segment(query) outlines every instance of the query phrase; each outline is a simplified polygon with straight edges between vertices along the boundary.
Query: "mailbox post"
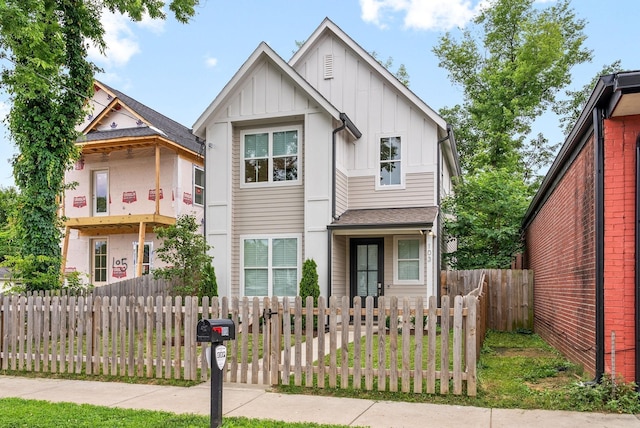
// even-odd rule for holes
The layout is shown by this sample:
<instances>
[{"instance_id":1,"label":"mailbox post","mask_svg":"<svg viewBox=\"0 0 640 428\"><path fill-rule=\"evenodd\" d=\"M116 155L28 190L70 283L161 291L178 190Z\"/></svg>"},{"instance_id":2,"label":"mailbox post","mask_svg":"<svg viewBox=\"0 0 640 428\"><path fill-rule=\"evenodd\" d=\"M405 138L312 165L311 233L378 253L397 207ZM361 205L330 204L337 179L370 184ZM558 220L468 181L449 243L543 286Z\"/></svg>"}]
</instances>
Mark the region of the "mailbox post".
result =
<instances>
[{"instance_id":1,"label":"mailbox post","mask_svg":"<svg viewBox=\"0 0 640 428\"><path fill-rule=\"evenodd\" d=\"M210 364L211 370L211 387L210 428L219 428L222 424L222 398L223 370L226 362L227 354L227 350L223 343L226 340L235 340L235 325L233 321L229 319L202 319L197 323L196 341L201 343L210 342L211 346Z\"/></svg>"}]
</instances>

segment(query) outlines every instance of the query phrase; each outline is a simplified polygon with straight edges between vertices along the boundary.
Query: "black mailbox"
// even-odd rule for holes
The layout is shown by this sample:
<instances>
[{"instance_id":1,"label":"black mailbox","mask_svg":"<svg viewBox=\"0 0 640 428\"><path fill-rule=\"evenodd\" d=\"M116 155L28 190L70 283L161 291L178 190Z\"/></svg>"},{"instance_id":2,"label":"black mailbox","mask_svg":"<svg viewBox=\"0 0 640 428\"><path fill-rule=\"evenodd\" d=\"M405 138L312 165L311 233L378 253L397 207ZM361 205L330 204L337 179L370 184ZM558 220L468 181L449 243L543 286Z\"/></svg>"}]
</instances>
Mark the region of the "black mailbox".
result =
<instances>
[{"instance_id":1,"label":"black mailbox","mask_svg":"<svg viewBox=\"0 0 640 428\"><path fill-rule=\"evenodd\" d=\"M219 343L228 340L235 340L235 325L233 321L229 319L202 319L197 323L196 342L204 342Z\"/></svg>"}]
</instances>

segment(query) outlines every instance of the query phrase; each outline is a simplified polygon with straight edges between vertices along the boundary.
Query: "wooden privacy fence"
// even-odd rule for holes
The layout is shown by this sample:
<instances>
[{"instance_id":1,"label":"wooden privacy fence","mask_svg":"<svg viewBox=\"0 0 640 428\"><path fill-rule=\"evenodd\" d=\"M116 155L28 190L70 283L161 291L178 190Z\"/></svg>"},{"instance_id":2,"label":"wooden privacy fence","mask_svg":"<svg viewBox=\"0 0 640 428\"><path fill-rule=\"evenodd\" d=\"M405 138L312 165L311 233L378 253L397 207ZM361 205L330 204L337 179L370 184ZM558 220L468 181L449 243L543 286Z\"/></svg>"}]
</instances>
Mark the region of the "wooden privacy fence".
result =
<instances>
[{"instance_id":1,"label":"wooden privacy fence","mask_svg":"<svg viewBox=\"0 0 640 428\"><path fill-rule=\"evenodd\" d=\"M501 331L514 331L520 329L533 330L533 288L534 276L532 270L509 270L486 269L482 270L450 271L441 271L441 296L447 295L451 297L457 295L465 295L478 286L481 276L484 275L486 280L483 294L486 298L486 314L483 318L486 323L486 328Z\"/></svg>"},{"instance_id":2,"label":"wooden privacy fence","mask_svg":"<svg viewBox=\"0 0 640 428\"><path fill-rule=\"evenodd\" d=\"M51 297L14 295L0 297L0 369L9 370L195 380L207 380L208 372L204 349L210 345L195 342L197 320L204 318L230 317L236 324L236 340L226 342L228 358L225 373L225 381L258 384L291 384L305 386L427 393L476 395L476 330L477 298L472 296L443 297L439 308L435 297L431 297L426 306L421 297L399 301L396 297L380 297L376 309L371 298L366 300L331 297L328 302L321 296L315 308L312 297L303 302L301 298L203 299L200 307L195 297L132 297L110 298L75 296Z\"/></svg>"}]
</instances>

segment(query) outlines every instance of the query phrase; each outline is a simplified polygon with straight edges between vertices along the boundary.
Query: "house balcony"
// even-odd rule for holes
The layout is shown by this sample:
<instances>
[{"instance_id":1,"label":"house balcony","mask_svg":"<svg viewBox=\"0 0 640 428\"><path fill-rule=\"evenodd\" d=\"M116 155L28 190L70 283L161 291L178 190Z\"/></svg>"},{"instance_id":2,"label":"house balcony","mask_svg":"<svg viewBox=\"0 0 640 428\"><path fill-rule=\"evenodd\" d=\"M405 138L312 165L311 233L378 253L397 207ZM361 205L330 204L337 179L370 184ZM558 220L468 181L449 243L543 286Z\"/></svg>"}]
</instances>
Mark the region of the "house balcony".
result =
<instances>
[{"instance_id":1,"label":"house balcony","mask_svg":"<svg viewBox=\"0 0 640 428\"><path fill-rule=\"evenodd\" d=\"M118 234L127 234L144 232L145 233L152 233L155 227L175 225L176 221L175 217L156 214L132 214L128 215L121 215L101 216L85 217L67 218L64 224L66 229L77 229L80 236L102 236Z\"/></svg>"}]
</instances>

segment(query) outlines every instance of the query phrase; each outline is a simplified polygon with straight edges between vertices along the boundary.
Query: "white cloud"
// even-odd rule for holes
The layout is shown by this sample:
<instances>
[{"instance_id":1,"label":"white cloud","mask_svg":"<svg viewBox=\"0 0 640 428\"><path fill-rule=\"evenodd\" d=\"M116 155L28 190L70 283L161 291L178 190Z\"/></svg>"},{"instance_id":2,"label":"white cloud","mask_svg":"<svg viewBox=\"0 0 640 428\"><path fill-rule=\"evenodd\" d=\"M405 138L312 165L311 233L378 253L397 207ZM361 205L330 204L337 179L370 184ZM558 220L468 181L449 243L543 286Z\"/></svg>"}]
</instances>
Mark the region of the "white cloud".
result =
<instances>
[{"instance_id":1,"label":"white cloud","mask_svg":"<svg viewBox=\"0 0 640 428\"><path fill-rule=\"evenodd\" d=\"M488 3L484 0L478 2L473 6L471 0L360 0L361 16L365 22L370 22L382 28L388 27L388 22L394 20L397 15L404 15L403 23L405 28L424 30L449 30L456 27L463 27Z\"/></svg>"},{"instance_id":2,"label":"white cloud","mask_svg":"<svg viewBox=\"0 0 640 428\"><path fill-rule=\"evenodd\" d=\"M206 54L205 59L205 65L209 68L213 68L217 65L218 61L218 59L210 56Z\"/></svg>"},{"instance_id":3,"label":"white cloud","mask_svg":"<svg viewBox=\"0 0 640 428\"><path fill-rule=\"evenodd\" d=\"M155 34L159 34L164 32L165 22L167 22L163 19L154 19L150 18L146 12L141 21L135 24L140 27L149 30Z\"/></svg>"},{"instance_id":4,"label":"white cloud","mask_svg":"<svg viewBox=\"0 0 640 428\"><path fill-rule=\"evenodd\" d=\"M106 46L105 54L101 54L99 50L96 46L90 46L88 53L90 59L102 65L107 66L121 67L127 64L132 57L141 51L134 29L138 27L160 35L164 30L165 21L161 19L151 19L146 13L141 21L134 23L128 16L118 13L113 13L104 8L101 21L105 30L104 39Z\"/></svg>"},{"instance_id":5,"label":"white cloud","mask_svg":"<svg viewBox=\"0 0 640 428\"><path fill-rule=\"evenodd\" d=\"M89 58L98 63L110 66L122 66L128 63L132 56L140 52L139 46L135 36L129 25L130 20L122 14L114 13L104 10L102 16L102 23L105 30L104 39L106 45L106 49L104 55L100 53L97 47L91 46L88 52Z\"/></svg>"}]
</instances>

